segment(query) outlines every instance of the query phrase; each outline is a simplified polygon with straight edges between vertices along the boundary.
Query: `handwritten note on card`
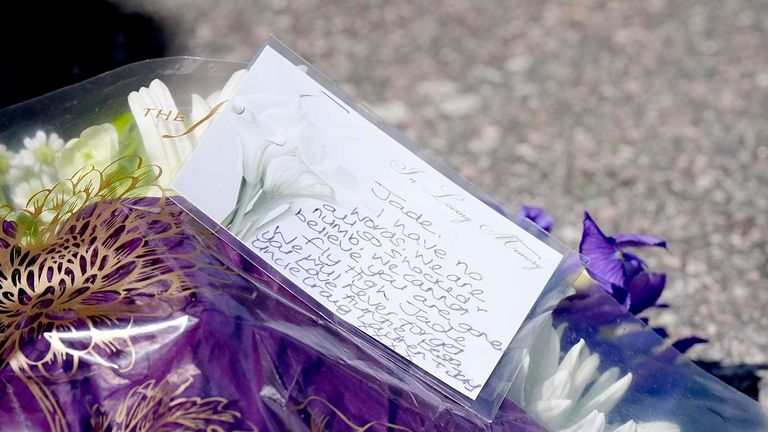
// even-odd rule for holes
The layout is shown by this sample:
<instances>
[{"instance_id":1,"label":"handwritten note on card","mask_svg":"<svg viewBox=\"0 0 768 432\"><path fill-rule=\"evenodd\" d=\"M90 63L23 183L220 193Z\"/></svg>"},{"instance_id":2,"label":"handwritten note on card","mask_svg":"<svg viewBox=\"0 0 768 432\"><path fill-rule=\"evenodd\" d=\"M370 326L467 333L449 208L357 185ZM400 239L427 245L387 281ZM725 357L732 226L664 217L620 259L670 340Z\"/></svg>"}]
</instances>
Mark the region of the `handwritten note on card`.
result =
<instances>
[{"instance_id":1,"label":"handwritten note on card","mask_svg":"<svg viewBox=\"0 0 768 432\"><path fill-rule=\"evenodd\" d=\"M419 158L270 47L267 47L252 65L241 86L213 124L174 182L175 190L234 235L263 260L330 311L468 397L475 399L563 256L493 210Z\"/></svg>"}]
</instances>

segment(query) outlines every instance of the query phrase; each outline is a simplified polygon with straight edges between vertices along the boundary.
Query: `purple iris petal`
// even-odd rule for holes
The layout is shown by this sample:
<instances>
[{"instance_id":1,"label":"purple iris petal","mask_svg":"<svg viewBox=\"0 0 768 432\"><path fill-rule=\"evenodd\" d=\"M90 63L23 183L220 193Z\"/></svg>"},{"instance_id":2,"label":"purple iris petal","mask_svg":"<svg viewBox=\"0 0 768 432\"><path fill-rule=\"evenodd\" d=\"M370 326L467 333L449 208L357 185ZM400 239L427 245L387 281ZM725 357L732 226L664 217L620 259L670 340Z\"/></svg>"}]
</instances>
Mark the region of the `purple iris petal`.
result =
<instances>
[{"instance_id":1,"label":"purple iris petal","mask_svg":"<svg viewBox=\"0 0 768 432\"><path fill-rule=\"evenodd\" d=\"M587 265L587 269L590 275L598 281L619 286L624 286L624 268L619 254L613 239L604 235L603 233L587 212L585 212L583 224L583 233L580 245L580 252L589 258Z\"/></svg>"},{"instance_id":2,"label":"purple iris petal","mask_svg":"<svg viewBox=\"0 0 768 432\"><path fill-rule=\"evenodd\" d=\"M685 353L692 347L695 345L708 342L708 340L700 337L694 336L679 339L672 344L675 349L681 353Z\"/></svg>"},{"instance_id":3,"label":"purple iris petal","mask_svg":"<svg viewBox=\"0 0 768 432\"><path fill-rule=\"evenodd\" d=\"M529 219L545 231L550 232L554 225L555 221L551 216L545 209L541 207L529 206L523 206L521 212L521 217Z\"/></svg>"},{"instance_id":4,"label":"purple iris petal","mask_svg":"<svg viewBox=\"0 0 768 432\"><path fill-rule=\"evenodd\" d=\"M637 314L655 305L664 289L666 281L666 275L661 273L645 272L641 272L630 281L628 289L632 299L630 310L633 314Z\"/></svg>"},{"instance_id":5,"label":"purple iris petal","mask_svg":"<svg viewBox=\"0 0 768 432\"><path fill-rule=\"evenodd\" d=\"M667 245L665 240L660 238L648 235L629 233L621 233L613 236L616 242L616 246L619 248L632 247L644 247L649 246L666 248Z\"/></svg>"},{"instance_id":6,"label":"purple iris petal","mask_svg":"<svg viewBox=\"0 0 768 432\"><path fill-rule=\"evenodd\" d=\"M624 281L623 286L628 286L629 284L634 278L645 270L646 266L645 262L640 258L633 254L626 252L620 252L621 257L624 270Z\"/></svg>"},{"instance_id":7,"label":"purple iris petal","mask_svg":"<svg viewBox=\"0 0 768 432\"><path fill-rule=\"evenodd\" d=\"M626 309L630 309L631 305L633 301L631 294L628 290L621 286L613 284L615 285L611 285L611 289L610 293L616 301Z\"/></svg>"}]
</instances>

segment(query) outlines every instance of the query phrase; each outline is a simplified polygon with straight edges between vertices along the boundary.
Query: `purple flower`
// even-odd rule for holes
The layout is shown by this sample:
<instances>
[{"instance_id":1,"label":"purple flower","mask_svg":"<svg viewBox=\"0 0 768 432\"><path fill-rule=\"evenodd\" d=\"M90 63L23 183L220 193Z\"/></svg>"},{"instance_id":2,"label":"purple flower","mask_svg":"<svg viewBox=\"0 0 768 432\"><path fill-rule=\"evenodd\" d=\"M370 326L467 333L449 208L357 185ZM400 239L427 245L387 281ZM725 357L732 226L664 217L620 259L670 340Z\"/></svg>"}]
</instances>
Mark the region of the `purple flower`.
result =
<instances>
[{"instance_id":1,"label":"purple flower","mask_svg":"<svg viewBox=\"0 0 768 432\"><path fill-rule=\"evenodd\" d=\"M657 237L639 234L618 234L612 237L605 235L587 212L583 222L583 233L579 251L590 259L587 265L587 270L591 277L596 280L601 287L610 294L621 304L633 314L637 314L650 307L655 306L665 286L666 280L666 275L646 271L646 263L639 257L626 250L632 247L636 248L653 246L666 248L666 241Z\"/></svg>"},{"instance_id":2,"label":"purple flower","mask_svg":"<svg viewBox=\"0 0 768 432\"><path fill-rule=\"evenodd\" d=\"M627 248L658 247L666 248L666 241L657 237L640 234L617 234L611 237L604 234L588 213L585 212L580 252L589 258L587 265L587 271L603 290L609 293L628 311L636 315L651 307L666 307L657 303L665 287L666 281L666 274L647 271L646 263L639 257L627 251ZM696 336L691 336L674 341L673 346L677 351L684 353L694 345L707 342L707 340ZM669 337L666 330L661 327L652 329L663 338ZM648 324L648 320L643 318L644 323Z\"/></svg>"},{"instance_id":3,"label":"purple flower","mask_svg":"<svg viewBox=\"0 0 768 432\"><path fill-rule=\"evenodd\" d=\"M520 217L529 219L545 231L550 232L554 225L554 219L547 213L545 209L541 207L529 206L523 206L520 213Z\"/></svg>"}]
</instances>

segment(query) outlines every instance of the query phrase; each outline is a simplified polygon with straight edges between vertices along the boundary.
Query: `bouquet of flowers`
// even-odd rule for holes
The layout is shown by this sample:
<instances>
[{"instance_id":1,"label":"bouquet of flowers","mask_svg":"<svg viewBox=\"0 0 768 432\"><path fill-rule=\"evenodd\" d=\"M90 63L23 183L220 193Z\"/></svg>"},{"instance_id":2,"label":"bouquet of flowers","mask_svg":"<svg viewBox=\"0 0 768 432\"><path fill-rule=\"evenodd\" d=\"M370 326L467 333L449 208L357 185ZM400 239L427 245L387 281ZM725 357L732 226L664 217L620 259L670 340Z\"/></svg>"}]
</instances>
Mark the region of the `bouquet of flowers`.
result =
<instances>
[{"instance_id":1,"label":"bouquet of flowers","mask_svg":"<svg viewBox=\"0 0 768 432\"><path fill-rule=\"evenodd\" d=\"M644 262L627 248L665 245L661 239L639 235L606 236L589 216L585 217L581 252L591 260L566 299L542 297L520 333L537 334L534 345L517 354L520 370L492 423L488 423L404 369L392 366L298 300L292 293L205 228L174 202L168 184L243 76L240 64L186 58L150 61L132 65L0 112L0 203L3 209L0 233L0 402L5 409L0 430L105 431L454 431L763 431L767 426L757 404L698 369L677 351L699 341L691 338L672 345L634 315L656 305L664 285L664 275L648 271ZM276 135L301 126L301 118L272 118ZM526 208L523 216L549 230L552 219L539 209ZM249 229L235 213L226 219L234 229Z\"/></svg>"}]
</instances>

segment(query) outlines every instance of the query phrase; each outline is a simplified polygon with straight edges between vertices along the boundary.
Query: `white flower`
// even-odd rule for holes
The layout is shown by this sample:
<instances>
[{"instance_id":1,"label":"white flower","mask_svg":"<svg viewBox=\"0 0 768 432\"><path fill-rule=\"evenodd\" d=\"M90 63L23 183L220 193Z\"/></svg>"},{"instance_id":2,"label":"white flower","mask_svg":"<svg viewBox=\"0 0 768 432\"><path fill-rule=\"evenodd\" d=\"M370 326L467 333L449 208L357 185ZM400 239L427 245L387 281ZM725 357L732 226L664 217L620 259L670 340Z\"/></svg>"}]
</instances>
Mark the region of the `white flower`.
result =
<instances>
[{"instance_id":1,"label":"white flower","mask_svg":"<svg viewBox=\"0 0 768 432\"><path fill-rule=\"evenodd\" d=\"M204 118L216 104L209 104L220 98L228 96L232 92L243 75L243 71L238 71L231 77L223 90L204 99L196 95L192 96L193 108L192 118L187 118L179 111L176 103L167 86L158 79L153 80L148 87L143 87L129 94L128 102L142 138L143 145L153 164L159 165L163 170L161 184L169 184L178 172L184 162L196 145L204 130L210 123L210 119L199 125L190 133L185 134L193 125Z\"/></svg>"},{"instance_id":2,"label":"white flower","mask_svg":"<svg viewBox=\"0 0 768 432\"><path fill-rule=\"evenodd\" d=\"M79 137L68 141L61 153L59 167L60 177L69 178L84 166L92 166L97 169L103 169L117 159L119 149L118 134L114 126L108 123L91 127L84 130Z\"/></svg>"},{"instance_id":3,"label":"white flower","mask_svg":"<svg viewBox=\"0 0 768 432\"><path fill-rule=\"evenodd\" d=\"M141 135L144 147L153 164L159 165L163 171L161 178L164 184L169 183L178 171L186 158L192 151L194 147L190 134L173 138L163 138L163 135L180 136L187 130L187 124L182 121L174 119L179 112L175 102L168 88L162 81L155 79L150 83L149 87L143 87L136 91L131 92L128 97L129 105Z\"/></svg>"},{"instance_id":4,"label":"white flower","mask_svg":"<svg viewBox=\"0 0 768 432\"><path fill-rule=\"evenodd\" d=\"M5 181L10 187L10 200L15 208L25 208L30 197L39 191L51 186L60 179L58 168L60 153L65 142L55 133L48 135L39 129L33 137L27 137L23 139L23 146L19 152L14 154L6 150L4 156L10 158L11 164L5 176Z\"/></svg>"},{"instance_id":5,"label":"white flower","mask_svg":"<svg viewBox=\"0 0 768 432\"><path fill-rule=\"evenodd\" d=\"M605 415L611 411L624 395L633 380L630 372L621 377L619 371L615 366L599 374L600 356L591 352L583 339L571 347L560 361L561 333L564 327L557 330L553 328L549 317L530 350L524 354L519 381L510 389L509 397L537 419L549 430L563 432L652 432L676 432L680 429L674 424L665 422L645 423L627 422L617 428L606 426Z\"/></svg>"},{"instance_id":6,"label":"white flower","mask_svg":"<svg viewBox=\"0 0 768 432\"><path fill-rule=\"evenodd\" d=\"M667 422L657 422L639 423L631 420L616 428L607 425L604 414L595 410L577 424L562 430L559 432L680 432L680 428L675 424Z\"/></svg>"},{"instance_id":7,"label":"white flower","mask_svg":"<svg viewBox=\"0 0 768 432\"><path fill-rule=\"evenodd\" d=\"M55 133L48 135L41 130L38 130L34 137L28 137L23 139L24 146L18 154L13 166L19 171L27 171L42 174L46 174L50 175L55 172L58 155L65 142Z\"/></svg>"},{"instance_id":8,"label":"white flower","mask_svg":"<svg viewBox=\"0 0 768 432\"><path fill-rule=\"evenodd\" d=\"M4 145L0 143L0 186L6 183L6 179L10 172L16 155L12 152Z\"/></svg>"},{"instance_id":9,"label":"white flower","mask_svg":"<svg viewBox=\"0 0 768 432\"><path fill-rule=\"evenodd\" d=\"M204 98L196 94L192 94L192 108L191 117L189 123L194 124L200 121L214 109L219 104L231 98L243 77L247 74L247 69L241 69L232 74L232 75L222 89L214 92L206 98ZM200 139L210 123L206 122L198 127L193 131L193 139L196 144Z\"/></svg>"},{"instance_id":10,"label":"white flower","mask_svg":"<svg viewBox=\"0 0 768 432\"><path fill-rule=\"evenodd\" d=\"M50 187L55 184L55 180L46 176L39 176L41 177L29 178L20 181L13 184L10 192L10 196L14 208L18 209L22 209L26 208L30 198L42 190Z\"/></svg>"}]
</instances>

